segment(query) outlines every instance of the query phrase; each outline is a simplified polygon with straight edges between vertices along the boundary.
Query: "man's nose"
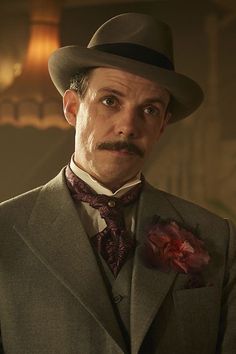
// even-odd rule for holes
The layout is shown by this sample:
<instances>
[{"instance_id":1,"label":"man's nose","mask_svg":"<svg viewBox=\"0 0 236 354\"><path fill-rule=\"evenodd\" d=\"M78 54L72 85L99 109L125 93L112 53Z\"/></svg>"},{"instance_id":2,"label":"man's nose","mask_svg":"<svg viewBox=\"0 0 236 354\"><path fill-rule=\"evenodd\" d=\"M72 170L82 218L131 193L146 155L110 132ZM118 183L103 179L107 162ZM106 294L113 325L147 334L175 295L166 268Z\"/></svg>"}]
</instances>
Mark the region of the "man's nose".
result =
<instances>
[{"instance_id":1,"label":"man's nose","mask_svg":"<svg viewBox=\"0 0 236 354\"><path fill-rule=\"evenodd\" d=\"M137 112L134 111L136 110L128 109L119 113L119 115L115 118L117 118L116 123L116 134L120 136L129 137L135 138L138 137L139 131L139 122Z\"/></svg>"}]
</instances>

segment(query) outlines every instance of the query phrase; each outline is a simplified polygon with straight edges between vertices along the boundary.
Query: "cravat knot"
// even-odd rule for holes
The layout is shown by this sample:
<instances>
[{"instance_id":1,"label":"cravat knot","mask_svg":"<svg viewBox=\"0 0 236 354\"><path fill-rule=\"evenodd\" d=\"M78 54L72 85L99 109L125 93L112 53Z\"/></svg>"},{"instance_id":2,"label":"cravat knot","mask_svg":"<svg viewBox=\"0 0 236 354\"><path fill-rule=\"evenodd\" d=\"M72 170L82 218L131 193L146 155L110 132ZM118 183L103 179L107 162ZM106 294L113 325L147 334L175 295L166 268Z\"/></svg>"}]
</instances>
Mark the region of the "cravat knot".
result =
<instances>
[{"instance_id":1,"label":"cravat knot","mask_svg":"<svg viewBox=\"0 0 236 354\"><path fill-rule=\"evenodd\" d=\"M65 171L66 181L72 197L75 201L82 201L88 203L92 207L98 210L101 217L105 220L107 227L103 230L92 237L91 241L94 246L107 263L110 269L116 277L123 264L124 264L130 252L134 247L135 244L133 239L129 236L125 226L124 211L124 207L134 203L139 198L144 182L144 178L142 177L141 182L120 197L121 198L112 197L102 194L98 194L81 179L72 172L69 166L67 166Z\"/></svg>"}]
</instances>

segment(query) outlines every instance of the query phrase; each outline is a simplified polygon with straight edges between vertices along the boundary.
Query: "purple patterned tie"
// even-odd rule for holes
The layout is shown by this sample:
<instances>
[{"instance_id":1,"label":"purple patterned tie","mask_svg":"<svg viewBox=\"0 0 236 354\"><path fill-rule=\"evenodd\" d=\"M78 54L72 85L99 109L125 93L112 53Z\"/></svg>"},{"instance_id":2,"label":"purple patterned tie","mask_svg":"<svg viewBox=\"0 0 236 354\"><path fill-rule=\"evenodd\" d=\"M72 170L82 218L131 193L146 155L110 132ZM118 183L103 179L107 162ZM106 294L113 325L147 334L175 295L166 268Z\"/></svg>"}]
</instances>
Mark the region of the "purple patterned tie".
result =
<instances>
[{"instance_id":1,"label":"purple patterned tie","mask_svg":"<svg viewBox=\"0 0 236 354\"><path fill-rule=\"evenodd\" d=\"M101 216L105 221L107 225L106 228L91 238L92 243L96 249L107 263L116 278L122 266L125 262L131 250L134 249L135 242L128 234L125 226L125 222L123 212L123 208L133 203L138 199L144 183L144 177L142 176L141 182L124 194L121 198L111 197L102 194L98 194L82 180L74 174L67 165L65 172L67 184L72 196L75 201L80 201L87 202L91 206L99 211Z\"/></svg>"}]
</instances>

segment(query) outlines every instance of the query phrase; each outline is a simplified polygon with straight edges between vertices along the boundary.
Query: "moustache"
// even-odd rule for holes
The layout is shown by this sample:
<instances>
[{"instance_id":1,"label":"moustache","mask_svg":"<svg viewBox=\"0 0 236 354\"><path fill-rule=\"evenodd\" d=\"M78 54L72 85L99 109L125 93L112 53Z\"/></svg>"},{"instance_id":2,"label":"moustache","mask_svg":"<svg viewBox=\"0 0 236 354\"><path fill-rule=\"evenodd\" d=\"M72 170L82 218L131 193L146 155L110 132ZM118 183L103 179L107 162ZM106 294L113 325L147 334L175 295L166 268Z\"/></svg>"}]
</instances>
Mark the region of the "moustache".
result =
<instances>
[{"instance_id":1,"label":"moustache","mask_svg":"<svg viewBox=\"0 0 236 354\"><path fill-rule=\"evenodd\" d=\"M113 142L107 141L109 142L103 142L99 144L98 144L97 148L100 150L104 150L119 151L124 150L130 153L133 153L141 157L145 156L144 155L143 151L138 147L134 144L127 141L121 141Z\"/></svg>"}]
</instances>

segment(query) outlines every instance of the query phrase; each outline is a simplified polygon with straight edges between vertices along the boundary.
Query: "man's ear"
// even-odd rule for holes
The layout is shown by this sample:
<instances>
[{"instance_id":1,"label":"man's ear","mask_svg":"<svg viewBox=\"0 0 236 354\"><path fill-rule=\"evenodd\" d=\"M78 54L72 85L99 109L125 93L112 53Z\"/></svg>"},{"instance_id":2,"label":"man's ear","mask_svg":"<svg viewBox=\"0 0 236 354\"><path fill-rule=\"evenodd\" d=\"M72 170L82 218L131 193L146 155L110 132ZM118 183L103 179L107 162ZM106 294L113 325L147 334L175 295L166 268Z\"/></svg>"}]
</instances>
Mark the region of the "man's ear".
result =
<instances>
[{"instance_id":1,"label":"man's ear","mask_svg":"<svg viewBox=\"0 0 236 354\"><path fill-rule=\"evenodd\" d=\"M78 112L80 102L78 94L73 90L69 89L67 90L66 90L63 96L63 108L65 117L69 124L75 127L76 123L77 112Z\"/></svg>"}]
</instances>

